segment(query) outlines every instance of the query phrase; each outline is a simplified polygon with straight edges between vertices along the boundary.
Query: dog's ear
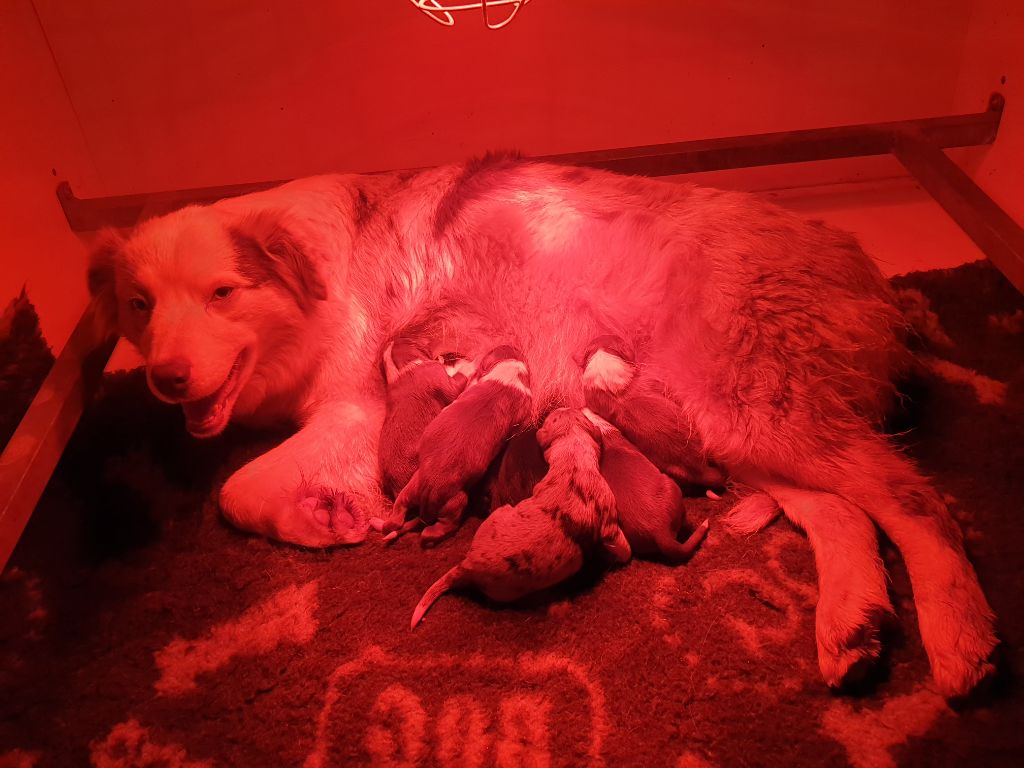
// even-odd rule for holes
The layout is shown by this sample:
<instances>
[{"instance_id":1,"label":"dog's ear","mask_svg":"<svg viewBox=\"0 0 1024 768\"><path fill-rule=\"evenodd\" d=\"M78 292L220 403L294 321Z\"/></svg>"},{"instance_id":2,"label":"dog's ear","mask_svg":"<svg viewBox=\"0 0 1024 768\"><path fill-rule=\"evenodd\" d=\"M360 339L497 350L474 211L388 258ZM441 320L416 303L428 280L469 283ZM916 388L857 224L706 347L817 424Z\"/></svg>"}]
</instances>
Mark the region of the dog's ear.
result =
<instances>
[{"instance_id":1,"label":"dog's ear","mask_svg":"<svg viewBox=\"0 0 1024 768\"><path fill-rule=\"evenodd\" d=\"M125 241L116 230L108 229L101 231L90 255L87 273L87 282L90 295L94 298L97 309L97 320L103 333L112 333L117 330L118 320L118 309L115 288L115 269Z\"/></svg>"},{"instance_id":2,"label":"dog's ear","mask_svg":"<svg viewBox=\"0 0 1024 768\"><path fill-rule=\"evenodd\" d=\"M319 270L298 239L286 228L277 215L269 212L261 212L249 216L228 229L236 251L239 270L245 276L257 283L273 280L283 286L292 296L303 311L309 312L314 301L327 300L327 287Z\"/></svg>"}]
</instances>

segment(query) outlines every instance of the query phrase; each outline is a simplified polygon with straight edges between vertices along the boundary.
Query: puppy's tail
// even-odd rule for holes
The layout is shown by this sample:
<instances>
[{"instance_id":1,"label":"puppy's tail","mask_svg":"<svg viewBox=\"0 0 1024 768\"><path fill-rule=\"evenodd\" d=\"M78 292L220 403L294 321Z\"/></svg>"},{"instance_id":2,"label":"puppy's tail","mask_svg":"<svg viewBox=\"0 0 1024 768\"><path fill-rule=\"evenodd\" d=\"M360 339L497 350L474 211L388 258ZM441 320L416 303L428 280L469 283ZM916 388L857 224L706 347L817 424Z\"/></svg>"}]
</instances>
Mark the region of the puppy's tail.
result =
<instances>
[{"instance_id":1,"label":"puppy's tail","mask_svg":"<svg viewBox=\"0 0 1024 768\"><path fill-rule=\"evenodd\" d=\"M410 628L414 629L434 602L445 593L462 582L464 574L461 565L456 565L432 585L428 589L417 605L411 619Z\"/></svg>"},{"instance_id":2,"label":"puppy's tail","mask_svg":"<svg viewBox=\"0 0 1024 768\"><path fill-rule=\"evenodd\" d=\"M689 560L702 543L709 529L709 520L705 519L684 542L671 541L660 547L661 553L667 562L673 565L679 565Z\"/></svg>"}]
</instances>

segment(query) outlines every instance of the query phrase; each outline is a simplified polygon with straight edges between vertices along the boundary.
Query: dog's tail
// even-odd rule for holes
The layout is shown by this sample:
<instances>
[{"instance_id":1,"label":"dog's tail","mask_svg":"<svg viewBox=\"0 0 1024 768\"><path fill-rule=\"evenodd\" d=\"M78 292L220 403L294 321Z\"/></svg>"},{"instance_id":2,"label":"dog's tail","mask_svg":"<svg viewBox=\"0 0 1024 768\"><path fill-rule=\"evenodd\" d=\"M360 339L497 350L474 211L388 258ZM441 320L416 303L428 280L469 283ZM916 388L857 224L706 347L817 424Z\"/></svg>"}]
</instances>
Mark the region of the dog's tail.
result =
<instances>
[{"instance_id":1,"label":"dog's tail","mask_svg":"<svg viewBox=\"0 0 1024 768\"><path fill-rule=\"evenodd\" d=\"M782 513L777 501L766 493L757 492L744 497L738 502L725 514L724 523L734 532L740 534L752 534L766 527L771 523Z\"/></svg>"},{"instance_id":2,"label":"dog's tail","mask_svg":"<svg viewBox=\"0 0 1024 768\"><path fill-rule=\"evenodd\" d=\"M709 520L705 519L683 543L673 540L659 544L660 553L670 565L678 565L688 561L699 547L706 536L709 529Z\"/></svg>"},{"instance_id":3,"label":"dog's tail","mask_svg":"<svg viewBox=\"0 0 1024 768\"><path fill-rule=\"evenodd\" d=\"M919 290L912 288L899 288L894 291L895 302L905 319L917 342L912 346L919 347L923 345L934 348L947 349L955 345L944 329L936 313L932 310L928 298Z\"/></svg>"},{"instance_id":4,"label":"dog's tail","mask_svg":"<svg viewBox=\"0 0 1024 768\"><path fill-rule=\"evenodd\" d=\"M459 585L465 576L461 565L456 565L443 576L430 586L417 605L411 619L410 628L414 629L427 611L438 598L451 589Z\"/></svg>"}]
</instances>

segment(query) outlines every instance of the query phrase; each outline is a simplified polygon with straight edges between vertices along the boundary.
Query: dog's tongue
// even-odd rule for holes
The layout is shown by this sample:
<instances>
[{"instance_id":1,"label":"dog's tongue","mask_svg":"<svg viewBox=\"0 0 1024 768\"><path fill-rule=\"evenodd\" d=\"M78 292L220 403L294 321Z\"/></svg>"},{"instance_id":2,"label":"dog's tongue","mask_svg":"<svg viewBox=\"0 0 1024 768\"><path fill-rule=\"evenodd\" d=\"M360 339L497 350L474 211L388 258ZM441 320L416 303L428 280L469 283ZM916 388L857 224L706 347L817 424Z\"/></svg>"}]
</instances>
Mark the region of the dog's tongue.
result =
<instances>
[{"instance_id":1,"label":"dog's tongue","mask_svg":"<svg viewBox=\"0 0 1024 768\"><path fill-rule=\"evenodd\" d=\"M181 404L188 424L193 425L201 425L210 420L220 406L219 399L220 391L201 399L189 402L184 402Z\"/></svg>"}]
</instances>

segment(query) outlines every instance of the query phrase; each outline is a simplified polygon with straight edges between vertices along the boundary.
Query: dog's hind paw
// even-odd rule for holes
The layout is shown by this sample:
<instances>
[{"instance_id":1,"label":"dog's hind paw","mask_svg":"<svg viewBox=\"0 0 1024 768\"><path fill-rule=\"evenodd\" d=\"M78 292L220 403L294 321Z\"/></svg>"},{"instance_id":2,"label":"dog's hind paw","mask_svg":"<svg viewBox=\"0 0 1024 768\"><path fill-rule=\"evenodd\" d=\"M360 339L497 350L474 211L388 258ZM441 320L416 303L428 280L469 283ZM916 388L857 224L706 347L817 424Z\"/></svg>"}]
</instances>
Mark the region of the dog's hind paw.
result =
<instances>
[{"instance_id":1,"label":"dog's hind paw","mask_svg":"<svg viewBox=\"0 0 1024 768\"><path fill-rule=\"evenodd\" d=\"M924 646L927 651L936 688L947 698L956 699L968 696L995 673L994 659L999 643L994 627L994 617L975 580L964 579L940 597L929 593L927 598L919 596L917 601L919 625Z\"/></svg>"},{"instance_id":2,"label":"dog's hind paw","mask_svg":"<svg viewBox=\"0 0 1024 768\"><path fill-rule=\"evenodd\" d=\"M817 639L819 666L825 682L832 688L842 688L861 683L876 663L882 650L881 633L886 623L893 620L892 610L887 601L883 604L863 606L855 612L848 605L843 612L847 615L841 622L835 614L829 615L827 609L823 614L823 607L819 602L817 627Z\"/></svg>"},{"instance_id":3,"label":"dog's hind paw","mask_svg":"<svg viewBox=\"0 0 1024 768\"><path fill-rule=\"evenodd\" d=\"M994 660L998 646L997 644L989 648L986 654L983 649L976 658L966 658L961 656L942 658L931 657L932 672L936 687L941 694L950 699L958 700L969 698L977 691L984 691L988 683L995 678L996 668Z\"/></svg>"}]
</instances>

